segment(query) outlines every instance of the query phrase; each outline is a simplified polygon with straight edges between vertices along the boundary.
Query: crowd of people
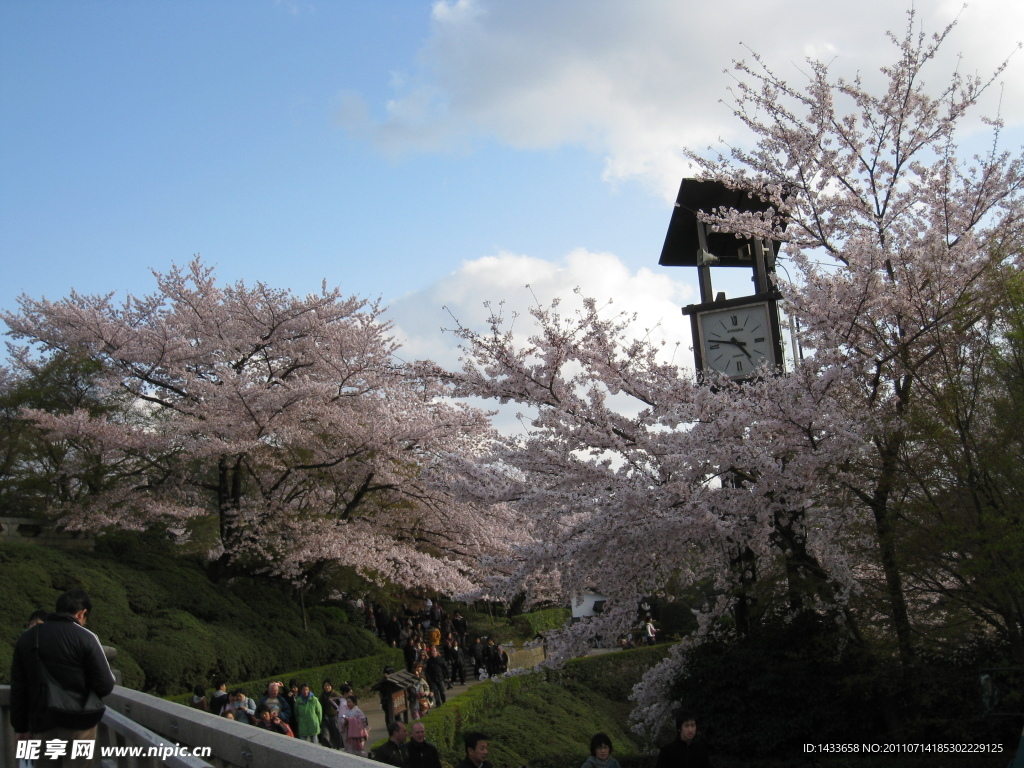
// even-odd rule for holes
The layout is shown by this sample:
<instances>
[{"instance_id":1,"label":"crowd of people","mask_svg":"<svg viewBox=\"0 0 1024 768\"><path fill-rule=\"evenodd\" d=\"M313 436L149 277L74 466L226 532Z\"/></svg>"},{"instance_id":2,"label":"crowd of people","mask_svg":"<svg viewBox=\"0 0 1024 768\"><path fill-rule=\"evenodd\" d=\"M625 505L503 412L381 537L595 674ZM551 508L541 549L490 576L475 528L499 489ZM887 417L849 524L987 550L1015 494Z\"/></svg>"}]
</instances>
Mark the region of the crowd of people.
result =
<instances>
[{"instance_id":1,"label":"crowd of people","mask_svg":"<svg viewBox=\"0 0 1024 768\"><path fill-rule=\"evenodd\" d=\"M476 638L468 656L464 651L458 635L451 633L430 632L426 639L414 630L403 646L406 670L418 680L409 694L413 716L416 720L431 709L441 706L447 701L446 691L451 690L456 683L464 685L466 681L466 666L471 660L473 673L479 680L508 672L509 664L509 655L500 645L496 645L492 639Z\"/></svg>"},{"instance_id":2,"label":"crowd of people","mask_svg":"<svg viewBox=\"0 0 1024 768\"><path fill-rule=\"evenodd\" d=\"M36 611L16 644L11 669L11 722L20 748L37 750L45 739L64 745L70 740L95 742L96 726L103 713L102 697L113 689L114 679L97 637L84 628L92 603L83 590L70 590L57 599L56 612ZM195 688L189 704L197 709L284 735L367 757L369 723L350 684L342 683L336 690L332 680L323 680L321 692L315 696L309 683L292 680L287 687L281 681L271 681L257 704L241 687L229 691L225 680L215 680L213 692L208 698L202 685ZM440 607L428 600L419 614L402 622L388 616L384 626L397 626L397 636L389 639L393 646L404 640L406 662L416 676L411 708L414 721L410 727L395 719L387 724L389 739L371 755L375 760L402 768L442 768L438 750L426 740L426 728L418 719L427 708L445 703L444 688L451 688L459 673L464 678L465 659L460 649L467 639L467 625L459 610L450 619ZM679 712L675 720L677 738L660 750L656 768L709 768L707 749L697 734L697 722L691 713ZM477 638L471 656L480 676L499 674L508 669L509 658L499 645ZM478 731L463 734L466 757L455 768L488 768L488 738ZM581 768L620 768L612 753L611 740L603 733L591 738L590 755ZM70 690L85 703L73 712L47 707L58 688L66 698ZM74 756L60 764L90 766L94 752ZM367 611L370 628L379 627L374 606L358 606ZM40 679L47 679L48 693L39 699ZM653 623L649 621L648 638L654 640ZM458 672L448 662L462 660ZM47 673L49 664L60 674ZM67 654L74 650L74 662Z\"/></svg>"},{"instance_id":3,"label":"crowd of people","mask_svg":"<svg viewBox=\"0 0 1024 768\"><path fill-rule=\"evenodd\" d=\"M313 696L309 685L293 681L287 688L281 682L271 682L258 705L239 688L228 692L223 681L218 681L215 693L207 700L201 688L197 688L192 698L192 706L278 733L378 760L400 768L442 768L438 750L426 740L426 728L415 714L411 726L396 719L387 723L388 740L371 754L367 752L369 729L367 717L358 706L358 699L348 684L342 684L336 692L330 680L325 680L320 696ZM660 750L655 768L709 768L707 747L698 736L696 720L691 713L678 712L675 719L677 737ZM590 741L590 756L580 768L620 768L612 754L612 741L605 733L598 733ZM465 734L466 759L455 768L487 768L488 740L483 734L474 732Z\"/></svg>"},{"instance_id":4,"label":"crowd of people","mask_svg":"<svg viewBox=\"0 0 1024 768\"><path fill-rule=\"evenodd\" d=\"M414 721L446 702L446 694L456 683L465 684L467 663L472 662L473 673L480 678L502 674L508 670L509 654L491 639L476 638L469 655L462 650L468 638L468 622L459 610L450 615L437 602L427 599L422 607L389 614L381 606L359 600L351 601L349 607L355 617L361 619L365 627L393 647L402 647L407 670L417 680L408 690L409 710ZM196 686L188 705L212 714L354 754L365 755L369 729L368 721L350 684L324 679L317 694L308 682L293 679L286 685L280 681L270 682L257 703L241 688L228 689L226 680L216 679L213 694L207 696L203 686Z\"/></svg>"},{"instance_id":5,"label":"crowd of people","mask_svg":"<svg viewBox=\"0 0 1024 768\"><path fill-rule=\"evenodd\" d=\"M510 655L492 639L476 636L470 644L467 620L458 609L449 614L439 603L428 599L418 608L389 613L382 606L360 600L350 600L347 606L353 618L392 647L402 648L406 670L415 679L406 692L411 725L395 720L388 723L388 740L372 755L368 755L369 723L350 684L323 680L320 692L315 694L308 683L296 680L270 682L257 703L240 688L229 690L224 680L216 680L210 697L198 685L189 704L213 714L332 748L360 755L403 768L442 768L437 750L425 739L426 729L419 720L429 710L444 705L455 683L465 685L468 667L480 680L508 672ZM696 722L686 713L676 723L678 738L660 751L656 768L702 768L708 764L706 749L696 735ZM607 734L595 734L590 745L591 755L581 768L619 768ZM488 768L486 736L466 733L466 759L457 768ZM648 613L642 631L644 644L655 644L657 629ZM633 647L632 633L619 637L619 647Z\"/></svg>"},{"instance_id":6,"label":"crowd of people","mask_svg":"<svg viewBox=\"0 0 1024 768\"><path fill-rule=\"evenodd\" d=\"M228 690L226 681L219 679L214 681L214 691L208 698L202 686L197 686L189 702L190 706L212 714L292 737L365 756L365 744L369 734L368 720L359 706L359 697L354 693L351 685L344 683L336 688L331 680L322 680L321 692L315 695L309 683L292 679L286 687L280 680L269 683L258 703L239 688Z\"/></svg>"}]
</instances>

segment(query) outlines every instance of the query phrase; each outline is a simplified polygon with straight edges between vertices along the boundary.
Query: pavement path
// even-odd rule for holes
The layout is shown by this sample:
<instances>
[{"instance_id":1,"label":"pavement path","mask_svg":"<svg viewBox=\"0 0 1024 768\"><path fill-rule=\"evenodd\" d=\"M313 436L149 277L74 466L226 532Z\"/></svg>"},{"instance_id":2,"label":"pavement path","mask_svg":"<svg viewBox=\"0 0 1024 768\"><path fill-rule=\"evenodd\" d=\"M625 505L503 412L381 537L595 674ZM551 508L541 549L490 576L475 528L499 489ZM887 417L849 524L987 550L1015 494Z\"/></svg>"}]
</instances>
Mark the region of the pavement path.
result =
<instances>
[{"instance_id":1,"label":"pavement path","mask_svg":"<svg viewBox=\"0 0 1024 768\"><path fill-rule=\"evenodd\" d=\"M387 735L385 715L381 706L380 697L374 692L360 700L360 707L366 715L369 723L370 733L368 744L375 743ZM454 697L466 691L471 687L480 683L479 679L467 677L466 685L457 684L451 689L446 692L446 697L449 701Z\"/></svg>"},{"instance_id":2,"label":"pavement path","mask_svg":"<svg viewBox=\"0 0 1024 768\"><path fill-rule=\"evenodd\" d=\"M386 721L379 697L375 692L360 702L360 707L366 715L369 722L370 732L369 743L373 743L386 736ZM450 690L445 692L448 700L466 691L471 687L487 681L481 681L475 677L467 676L466 685L456 685ZM586 655L598 655L618 650L617 648L591 648Z\"/></svg>"}]
</instances>

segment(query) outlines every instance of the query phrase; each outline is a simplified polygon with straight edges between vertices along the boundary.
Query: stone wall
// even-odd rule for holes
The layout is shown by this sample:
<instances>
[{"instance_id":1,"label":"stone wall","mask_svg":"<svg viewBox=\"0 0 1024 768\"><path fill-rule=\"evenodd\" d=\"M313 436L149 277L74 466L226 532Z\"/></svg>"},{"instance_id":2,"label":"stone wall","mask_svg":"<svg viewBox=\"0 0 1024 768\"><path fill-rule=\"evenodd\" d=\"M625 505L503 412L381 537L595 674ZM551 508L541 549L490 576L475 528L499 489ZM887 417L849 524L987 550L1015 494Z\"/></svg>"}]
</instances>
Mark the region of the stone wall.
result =
<instances>
[{"instance_id":1,"label":"stone wall","mask_svg":"<svg viewBox=\"0 0 1024 768\"><path fill-rule=\"evenodd\" d=\"M46 521L30 518L8 517L0 517L0 542L15 541L38 544L61 549L92 551L95 545L95 540L84 532L59 530Z\"/></svg>"}]
</instances>

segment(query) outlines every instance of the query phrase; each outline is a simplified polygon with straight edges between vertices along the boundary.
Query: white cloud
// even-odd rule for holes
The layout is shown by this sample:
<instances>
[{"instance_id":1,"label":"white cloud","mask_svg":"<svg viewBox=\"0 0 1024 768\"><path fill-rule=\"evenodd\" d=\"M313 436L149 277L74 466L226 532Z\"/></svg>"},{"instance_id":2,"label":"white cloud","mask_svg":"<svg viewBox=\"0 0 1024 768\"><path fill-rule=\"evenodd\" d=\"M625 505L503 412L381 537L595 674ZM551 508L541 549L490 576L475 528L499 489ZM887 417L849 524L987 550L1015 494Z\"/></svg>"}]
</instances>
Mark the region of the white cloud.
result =
<instances>
[{"instance_id":1,"label":"white cloud","mask_svg":"<svg viewBox=\"0 0 1024 768\"><path fill-rule=\"evenodd\" d=\"M609 314L623 312L637 317L631 326L634 336L647 336L655 343L662 343L663 359L693 370L692 344L689 319L682 315L681 307L696 301L691 287L665 274L658 274L645 268L632 273L616 255L576 249L557 262L504 252L463 263L461 267L429 287L403 297L391 304L388 314L395 324L395 335L403 345L400 355L404 360L431 359L450 370L460 369L458 341L452 334L441 331L458 325L485 332L491 310L500 310L505 318L517 317L513 329L521 343L536 331L528 311L531 305L549 306L554 299L560 299L559 311L566 315L582 304L581 297L595 298L599 304L612 300L603 310ZM525 409L515 404L500 406L493 402L471 401L485 410L498 410L492 423L505 434L519 433L523 429L517 415ZM638 409L637 403L623 403L624 412Z\"/></svg>"},{"instance_id":2,"label":"white cloud","mask_svg":"<svg viewBox=\"0 0 1024 768\"><path fill-rule=\"evenodd\" d=\"M747 52L741 43L762 54L775 71L797 83L806 55L830 60L841 73L861 72L870 79L895 53L883 34L887 28L901 35L906 23L905 8L885 0L865 0L856 4L798 0L771 3L725 0L713 4L672 0L516 0L442 0L434 5L431 36L418 56L418 70L393 77L394 97L383 107L384 115L375 121L358 102L350 99L340 113L344 126L369 135L388 152L417 151L462 145L479 137L493 137L517 148L546 148L569 144L584 146L604 157L606 179L640 178L671 200L685 169L682 150L717 144L719 137L736 142L738 125L724 104L731 75L722 72ZM1024 27L1024 4L1003 0L973 0L962 13L960 0L918 0L918 22L928 31L938 30L959 14L961 20L932 75L938 85L963 53L961 70L988 72L1013 50ZM1024 81L1015 62L1002 93L1002 114L1012 122L1020 122L1024 112Z\"/></svg>"},{"instance_id":3,"label":"white cloud","mask_svg":"<svg viewBox=\"0 0 1024 768\"><path fill-rule=\"evenodd\" d=\"M459 323L474 330L486 330L489 311L485 301L495 310L500 307L506 317L519 316L514 330L524 338L534 330L527 310L533 304L548 305L555 299L561 299L560 310L567 313L580 304L580 295L595 298L599 304L611 300L605 311L609 313L623 312L638 315L632 326L637 336L650 334L652 339L665 342L665 357L680 365L692 367L689 320L681 314L681 307L696 301L691 287L668 276L643 268L633 273L616 255L576 249L558 263L506 252L469 261L433 285L393 302L388 312L396 325L396 334L403 344L402 354L406 359L429 358L451 369L458 366L457 341L451 333L441 333Z\"/></svg>"}]
</instances>

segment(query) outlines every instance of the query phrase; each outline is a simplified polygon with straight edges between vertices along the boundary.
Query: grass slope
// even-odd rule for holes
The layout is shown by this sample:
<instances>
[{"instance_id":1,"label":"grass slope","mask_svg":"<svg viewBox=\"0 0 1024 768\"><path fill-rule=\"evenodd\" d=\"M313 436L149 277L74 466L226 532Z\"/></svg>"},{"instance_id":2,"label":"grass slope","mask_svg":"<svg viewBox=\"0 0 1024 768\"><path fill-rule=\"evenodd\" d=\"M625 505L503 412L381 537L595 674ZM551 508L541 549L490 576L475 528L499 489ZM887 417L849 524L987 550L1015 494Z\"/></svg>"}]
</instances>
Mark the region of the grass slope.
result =
<instances>
[{"instance_id":1,"label":"grass slope","mask_svg":"<svg viewBox=\"0 0 1024 768\"><path fill-rule=\"evenodd\" d=\"M0 589L5 598L0 603L0 681L8 682L13 645L33 609L52 609L60 593L75 587L87 590L95 603L88 626L106 643L119 651L114 666L122 670L124 685L164 695L187 691L196 683L208 684L218 675L232 681L253 680L287 671L375 655L385 647L369 633L348 624L344 610L321 606L309 610L308 630L303 629L300 608L287 589L263 579L239 578L222 585L211 582L198 561L178 555L169 545L147 536L123 535L102 538L94 553L63 552L27 543L0 544Z\"/></svg>"},{"instance_id":2,"label":"grass slope","mask_svg":"<svg viewBox=\"0 0 1024 768\"><path fill-rule=\"evenodd\" d=\"M430 740L437 745L445 762L454 765L465 756L460 737L467 731L480 730L490 738L491 762L499 768L529 765L533 768L571 768L582 763L588 755L590 738L597 732L607 733L613 742L615 756L626 766L642 761L642 745L628 729L628 716L631 709L628 694L643 672L664 656L667 645L628 651L619 651L572 661L559 670L548 670L478 685L424 717Z\"/></svg>"}]
</instances>

